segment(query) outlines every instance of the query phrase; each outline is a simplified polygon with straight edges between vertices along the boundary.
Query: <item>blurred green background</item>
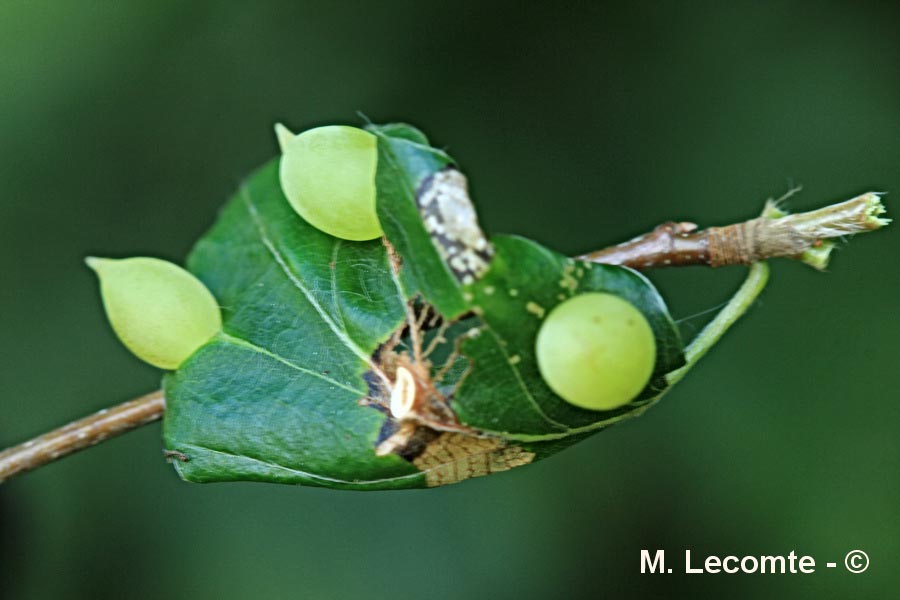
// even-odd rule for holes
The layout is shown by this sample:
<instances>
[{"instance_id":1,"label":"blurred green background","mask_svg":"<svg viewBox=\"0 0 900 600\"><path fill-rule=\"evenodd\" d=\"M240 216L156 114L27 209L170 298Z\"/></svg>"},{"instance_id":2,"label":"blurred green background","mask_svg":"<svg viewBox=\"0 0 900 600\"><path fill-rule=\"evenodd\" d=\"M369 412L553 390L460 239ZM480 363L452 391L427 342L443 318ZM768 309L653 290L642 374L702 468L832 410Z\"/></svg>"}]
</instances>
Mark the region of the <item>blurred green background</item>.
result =
<instances>
[{"instance_id":1,"label":"blurred green background","mask_svg":"<svg viewBox=\"0 0 900 600\"><path fill-rule=\"evenodd\" d=\"M870 190L900 191L900 11L896 2L637 2L607 5L597 2L112 2L0 0L0 447L87 413L156 388L160 375L121 348L104 320L93 275L82 265L83 256L149 254L180 261L242 176L277 152L271 125L278 119L298 129L325 123L358 123L357 110L376 121L407 119L451 151L467 172L487 231L521 233L570 254L603 247L675 218L717 225L755 216L764 199L803 183L790 208L808 209ZM836 255L828 275L781 261L761 302L673 393L645 416L606 431L542 464L427 492L354 493L258 484L185 485L162 459L158 423L0 486L0 595L4 598L391 598L700 597L885 598L900 586L900 405L890 377L897 372L899 232L890 230L856 240ZM815 556L820 571L807 576L639 575L639 549L665 548L679 566L684 548L700 555L805 553ZM743 269L693 269L653 273L688 336L709 317L693 315L719 305L740 281ZM869 553L872 567L860 576L823 566L857 547Z\"/></svg>"}]
</instances>

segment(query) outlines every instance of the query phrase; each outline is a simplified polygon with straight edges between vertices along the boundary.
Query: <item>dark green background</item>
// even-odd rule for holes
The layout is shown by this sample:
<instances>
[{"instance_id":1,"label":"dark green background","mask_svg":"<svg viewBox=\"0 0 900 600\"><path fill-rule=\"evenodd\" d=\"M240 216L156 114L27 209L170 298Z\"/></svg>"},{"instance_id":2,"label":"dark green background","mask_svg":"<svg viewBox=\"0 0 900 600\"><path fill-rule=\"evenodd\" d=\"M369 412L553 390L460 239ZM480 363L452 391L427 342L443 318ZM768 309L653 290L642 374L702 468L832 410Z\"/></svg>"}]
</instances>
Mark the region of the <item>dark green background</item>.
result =
<instances>
[{"instance_id":1,"label":"dark green background","mask_svg":"<svg viewBox=\"0 0 900 600\"><path fill-rule=\"evenodd\" d=\"M81 263L83 255L152 255L181 260L242 176L275 153L274 120L299 128L325 123L357 121L357 109L376 121L408 119L450 149L468 173L484 224L490 232L519 232L570 254L601 247L675 217L716 225L754 216L767 196L783 194L791 181L806 186L790 205L802 210L871 190L900 191L900 12L892 2L661 3L307 2L3 2L0 11L0 446L11 444L78 416L155 388L160 375L121 348L104 320L93 275ZM0 596L7 598L435 598L658 597L890 597L900 583L900 409L896 390L900 235L890 230L859 239L837 252L829 275L783 261L773 265L773 281L759 305L683 383L644 418L615 427L543 463L504 474L425 492L354 493L256 484L191 485L180 482L161 456L158 424L145 428L0 487ZM698 554L809 553L822 565L855 547L869 552L873 566L863 575L824 569L810 576L641 576L639 549L666 548L678 566L685 547ZM679 319L713 307L726 298L743 271L695 269L653 274ZM681 323L690 334L705 318Z\"/></svg>"}]
</instances>

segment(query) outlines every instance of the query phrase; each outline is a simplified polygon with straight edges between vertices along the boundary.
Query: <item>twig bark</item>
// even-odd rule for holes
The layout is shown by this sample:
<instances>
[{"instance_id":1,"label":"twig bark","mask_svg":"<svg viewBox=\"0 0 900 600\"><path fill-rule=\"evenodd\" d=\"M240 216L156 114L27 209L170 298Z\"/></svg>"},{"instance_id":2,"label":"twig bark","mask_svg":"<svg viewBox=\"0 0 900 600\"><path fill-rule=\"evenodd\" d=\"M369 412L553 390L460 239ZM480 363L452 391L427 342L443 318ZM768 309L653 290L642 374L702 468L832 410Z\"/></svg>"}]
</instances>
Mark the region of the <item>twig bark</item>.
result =
<instances>
[{"instance_id":1,"label":"twig bark","mask_svg":"<svg viewBox=\"0 0 900 600\"><path fill-rule=\"evenodd\" d=\"M747 221L722 227L713 227L698 231L696 224L685 222L666 222L651 232L618 245L584 255L579 258L597 263L623 265L640 270L658 267L698 265L717 267L732 265L749 265L759 261L777 257L794 258L819 269L825 269L832 244L828 239L880 228L890 222L878 216L885 212L878 193L870 192L844 202L813 211L789 215L783 212L773 203L768 204L763 216Z\"/></svg>"},{"instance_id":2,"label":"twig bark","mask_svg":"<svg viewBox=\"0 0 900 600\"><path fill-rule=\"evenodd\" d=\"M584 255L580 258L598 263L628 266L640 270L657 267L704 265L715 267L738 264L750 265L765 259L784 256L800 260L819 269L825 268L832 245L828 239L880 228L890 222L878 216L885 212L878 193L868 193L842 203L811 212L787 215L770 202L761 217L737 224L700 230L692 223L666 222L649 233L618 245ZM99 412L6 450L0 453L0 482L161 418L165 408L165 399L161 390ZM726 325L709 331L707 349L734 320L727 314L720 319ZM763 281L760 275L749 279ZM765 272L761 265L758 272Z\"/></svg>"},{"instance_id":3,"label":"twig bark","mask_svg":"<svg viewBox=\"0 0 900 600\"><path fill-rule=\"evenodd\" d=\"M96 444L161 418L165 408L165 399L162 391L157 391L136 399L98 412L28 441L0 452L0 482L16 475L39 467L82 449Z\"/></svg>"}]
</instances>

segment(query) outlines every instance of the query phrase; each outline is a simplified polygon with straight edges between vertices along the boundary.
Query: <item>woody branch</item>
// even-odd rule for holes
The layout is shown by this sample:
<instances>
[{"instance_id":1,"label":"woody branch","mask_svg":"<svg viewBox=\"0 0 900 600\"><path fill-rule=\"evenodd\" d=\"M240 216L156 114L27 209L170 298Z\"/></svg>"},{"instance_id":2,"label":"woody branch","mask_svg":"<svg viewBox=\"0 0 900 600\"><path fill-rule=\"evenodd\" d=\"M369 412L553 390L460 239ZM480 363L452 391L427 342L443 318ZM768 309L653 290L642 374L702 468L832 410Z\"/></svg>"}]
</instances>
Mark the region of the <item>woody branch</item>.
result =
<instances>
[{"instance_id":1,"label":"woody branch","mask_svg":"<svg viewBox=\"0 0 900 600\"><path fill-rule=\"evenodd\" d=\"M877 229L890 222L879 216L885 212L879 194L870 192L844 202L806 213L786 214L773 202L768 203L762 216L741 223L698 230L695 224L687 222L669 222L661 224L649 233L617 245L583 255L578 258L598 263L628 266L640 270L659 267L697 265L716 267L732 265L746 265L771 258L783 257L796 259L819 269L825 269L833 244L830 239Z\"/></svg>"},{"instance_id":2,"label":"woody branch","mask_svg":"<svg viewBox=\"0 0 900 600\"><path fill-rule=\"evenodd\" d=\"M775 203L769 203L761 217L737 224L700 230L691 222L666 222L649 233L618 245L586 254L578 258L598 263L628 266L640 270L661 267L695 265L722 266L740 264L745 265L775 257L793 258L820 269L825 268L832 245L829 239L877 229L890 221L879 216L885 212L878 193L867 193L847 201L810 212L788 215L781 211ZM161 418L165 409L165 398L161 390L99 412L0 452L0 482L51 462Z\"/></svg>"}]
</instances>

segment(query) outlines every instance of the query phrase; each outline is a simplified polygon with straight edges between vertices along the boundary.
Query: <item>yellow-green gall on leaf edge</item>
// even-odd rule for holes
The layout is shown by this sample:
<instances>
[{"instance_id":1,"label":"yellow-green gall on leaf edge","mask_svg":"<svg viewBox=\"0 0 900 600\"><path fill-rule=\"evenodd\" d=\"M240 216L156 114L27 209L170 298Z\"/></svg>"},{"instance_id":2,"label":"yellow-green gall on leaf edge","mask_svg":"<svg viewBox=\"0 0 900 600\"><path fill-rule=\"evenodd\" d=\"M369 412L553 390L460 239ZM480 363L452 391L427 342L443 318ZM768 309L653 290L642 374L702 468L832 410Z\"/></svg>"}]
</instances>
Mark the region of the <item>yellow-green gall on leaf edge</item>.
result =
<instances>
[{"instance_id":1,"label":"yellow-green gall on leaf edge","mask_svg":"<svg viewBox=\"0 0 900 600\"><path fill-rule=\"evenodd\" d=\"M108 320L120 341L141 360L160 368L170 370L176 369L199 348L219 332L222 326L220 308L210 291L193 275L177 265L160 259L145 257L118 259L87 257L84 262L98 275L102 299Z\"/></svg>"},{"instance_id":2,"label":"yellow-green gall on leaf edge","mask_svg":"<svg viewBox=\"0 0 900 600\"><path fill-rule=\"evenodd\" d=\"M292 132L282 123L276 123L274 127L275 132L281 152L284 153L292 140L297 136Z\"/></svg>"},{"instance_id":3,"label":"yellow-green gall on leaf edge","mask_svg":"<svg viewBox=\"0 0 900 600\"><path fill-rule=\"evenodd\" d=\"M383 233L376 211L376 189L375 180L378 158L377 138L372 134L356 127L334 125L314 128L295 135L282 124L276 124L275 131L282 153L279 172L282 191L292 207L299 216L321 231L345 240L362 241L381 237Z\"/></svg>"},{"instance_id":4,"label":"yellow-green gall on leaf edge","mask_svg":"<svg viewBox=\"0 0 900 600\"><path fill-rule=\"evenodd\" d=\"M588 410L613 410L633 400L648 383L655 364L656 350L655 338L649 322L637 308L622 297L610 293L590 292L577 295L556 306L543 320L536 339L535 350L539 370L544 380L553 391L569 403Z\"/></svg>"}]
</instances>

